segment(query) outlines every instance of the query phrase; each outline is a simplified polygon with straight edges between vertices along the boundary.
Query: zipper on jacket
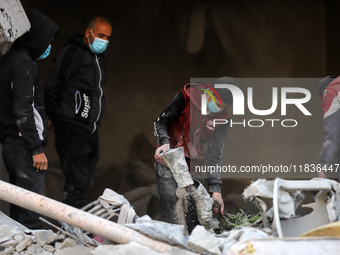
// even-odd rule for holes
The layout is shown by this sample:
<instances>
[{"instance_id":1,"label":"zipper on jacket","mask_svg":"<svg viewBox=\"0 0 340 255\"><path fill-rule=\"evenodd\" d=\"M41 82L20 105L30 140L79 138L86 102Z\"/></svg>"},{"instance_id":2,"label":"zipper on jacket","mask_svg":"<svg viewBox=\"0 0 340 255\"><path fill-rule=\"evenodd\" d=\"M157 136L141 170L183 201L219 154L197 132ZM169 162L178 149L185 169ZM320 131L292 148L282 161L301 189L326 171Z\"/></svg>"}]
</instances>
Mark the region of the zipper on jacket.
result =
<instances>
[{"instance_id":1,"label":"zipper on jacket","mask_svg":"<svg viewBox=\"0 0 340 255\"><path fill-rule=\"evenodd\" d=\"M95 122L94 123L94 128L92 132L93 133L95 132L97 128L96 124L98 121L100 117L101 111L101 107L102 107L101 103L103 94L103 91L100 85L101 83L102 77L101 70L98 60L97 55L95 55L96 61L98 67L99 73L99 81L98 86L100 90L100 94L101 92L99 99L99 110L97 118Z\"/></svg>"}]
</instances>

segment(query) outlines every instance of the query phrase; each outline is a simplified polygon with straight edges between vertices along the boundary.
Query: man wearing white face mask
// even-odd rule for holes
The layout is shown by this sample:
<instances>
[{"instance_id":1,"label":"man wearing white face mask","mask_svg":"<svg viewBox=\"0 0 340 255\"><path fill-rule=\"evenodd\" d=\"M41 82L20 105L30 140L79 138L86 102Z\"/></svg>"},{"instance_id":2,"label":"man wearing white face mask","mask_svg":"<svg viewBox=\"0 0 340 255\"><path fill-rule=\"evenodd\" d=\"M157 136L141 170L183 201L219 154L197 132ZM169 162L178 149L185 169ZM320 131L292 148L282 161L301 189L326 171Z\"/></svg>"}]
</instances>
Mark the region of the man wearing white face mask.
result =
<instances>
[{"instance_id":1,"label":"man wearing white face mask","mask_svg":"<svg viewBox=\"0 0 340 255\"><path fill-rule=\"evenodd\" d=\"M60 165L66 179L64 190L63 202L67 204L78 208L82 207L83 203L86 198L88 190L92 187L93 183L94 170L98 160L99 149L98 142L98 130L104 109L104 93L105 75L103 63L103 52L107 49L112 31L112 27L110 23L107 19L100 17L96 17L91 21L86 30L84 36L78 35L72 36L65 47L58 55L55 60L55 64L45 85L44 91L47 114L50 121L50 126L54 125L55 135L55 143L57 151L59 155Z\"/></svg>"}]
</instances>

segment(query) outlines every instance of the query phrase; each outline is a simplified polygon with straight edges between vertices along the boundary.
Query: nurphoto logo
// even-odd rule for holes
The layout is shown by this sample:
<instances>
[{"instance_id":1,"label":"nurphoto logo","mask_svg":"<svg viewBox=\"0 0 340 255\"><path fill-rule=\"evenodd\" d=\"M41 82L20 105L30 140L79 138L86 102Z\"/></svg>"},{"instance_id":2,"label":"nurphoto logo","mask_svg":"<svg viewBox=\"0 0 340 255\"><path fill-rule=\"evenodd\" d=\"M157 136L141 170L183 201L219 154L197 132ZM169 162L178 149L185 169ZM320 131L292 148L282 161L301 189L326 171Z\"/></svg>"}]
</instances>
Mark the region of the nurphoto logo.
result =
<instances>
[{"instance_id":1,"label":"nurphoto logo","mask_svg":"<svg viewBox=\"0 0 340 255\"><path fill-rule=\"evenodd\" d=\"M311 114L304 105L311 99L311 94L309 90L299 87L280 87L280 93L281 97L279 98L278 94L279 88L277 87L272 87L272 95L270 108L264 109L256 109L254 105L253 87L247 87L247 106L250 113L259 116L268 116L277 111L280 99L280 109L281 107L280 116L287 116L287 105L294 105L298 109L306 116L311 116ZM253 127L261 127L268 123L273 127L277 124L280 123L282 127L294 127L298 125L297 120L293 119L264 118L266 119L250 119L248 120L244 119L240 122L235 122L231 119L213 119L213 126L229 123L231 127L237 125ZM233 99L233 103L232 112L234 116L239 115L245 115L245 96L242 90L237 86L229 84L214 84L213 88L218 89L227 89L231 92ZM207 97L210 96L217 106L215 95L222 105L220 97L216 91L217 90L212 89L214 95L208 90L201 88L205 93L202 94L201 99L201 115L207 115ZM288 94L294 94L296 98L290 98Z\"/></svg>"}]
</instances>

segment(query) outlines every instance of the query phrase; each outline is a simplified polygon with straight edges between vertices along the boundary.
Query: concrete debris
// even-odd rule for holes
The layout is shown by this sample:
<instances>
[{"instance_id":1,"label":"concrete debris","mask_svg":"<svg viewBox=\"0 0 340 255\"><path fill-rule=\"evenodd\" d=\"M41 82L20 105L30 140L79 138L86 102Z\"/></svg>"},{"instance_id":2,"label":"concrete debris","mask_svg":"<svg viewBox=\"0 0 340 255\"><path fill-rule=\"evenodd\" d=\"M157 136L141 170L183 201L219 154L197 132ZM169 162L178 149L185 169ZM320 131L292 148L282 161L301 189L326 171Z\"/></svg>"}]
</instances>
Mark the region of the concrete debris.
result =
<instances>
[{"instance_id":1,"label":"concrete debris","mask_svg":"<svg viewBox=\"0 0 340 255\"><path fill-rule=\"evenodd\" d=\"M48 255L53 254L43 249L40 245L36 244L33 244L31 245L27 248L27 252L25 253L31 254Z\"/></svg>"},{"instance_id":2,"label":"concrete debris","mask_svg":"<svg viewBox=\"0 0 340 255\"><path fill-rule=\"evenodd\" d=\"M32 244L33 240L34 239L28 236L24 236L20 242L16 247L16 251L20 252L21 251L22 251L28 247L28 246Z\"/></svg>"},{"instance_id":3,"label":"concrete debris","mask_svg":"<svg viewBox=\"0 0 340 255\"><path fill-rule=\"evenodd\" d=\"M48 244L44 245L43 246L42 248L48 252L52 253L52 255L55 250L56 250L55 247L51 246L53 245L46 245Z\"/></svg>"},{"instance_id":4,"label":"concrete debris","mask_svg":"<svg viewBox=\"0 0 340 255\"><path fill-rule=\"evenodd\" d=\"M252 183L242 194L246 200L255 201L261 211L264 227L269 227L276 231L278 237L296 237L311 229L339 220L340 208L340 184L335 181L326 179L315 178L311 180L306 180L300 181L296 180L288 181L278 178L273 181L269 181L260 179ZM297 216L296 211L299 206L302 208L311 208L312 212L302 216ZM312 194L315 203L306 204L302 204L305 198L308 194ZM268 210L264 199L270 198L273 202L273 207ZM273 219L272 224L268 223Z\"/></svg>"},{"instance_id":5,"label":"concrete debris","mask_svg":"<svg viewBox=\"0 0 340 255\"><path fill-rule=\"evenodd\" d=\"M77 244L73 239L69 238L65 238L65 236L56 234L51 230L33 230L27 231L18 226L0 225L0 254L7 254L32 255L38 254L42 255L59 254L71 255L72 254L91 254L93 249L89 249ZM63 242L55 242L58 240ZM80 247L77 249L73 247Z\"/></svg>"},{"instance_id":6,"label":"concrete debris","mask_svg":"<svg viewBox=\"0 0 340 255\"><path fill-rule=\"evenodd\" d=\"M125 254L134 255L162 255L165 253L160 253L153 250L149 248L139 244L135 242L130 242L129 244L123 245L103 245L98 247L94 250L92 254L95 255L114 255L112 254L119 255L127 255Z\"/></svg>"},{"instance_id":7,"label":"concrete debris","mask_svg":"<svg viewBox=\"0 0 340 255\"><path fill-rule=\"evenodd\" d=\"M217 255L221 254L222 242L211 234L202 226L196 226L189 237L188 244L189 248L190 247L197 252L201 253L206 252L210 254Z\"/></svg>"},{"instance_id":8,"label":"concrete debris","mask_svg":"<svg viewBox=\"0 0 340 255\"><path fill-rule=\"evenodd\" d=\"M58 250L55 253L55 255L88 255L92 255L92 249L83 246L77 245L76 246L65 248Z\"/></svg>"},{"instance_id":9,"label":"concrete debris","mask_svg":"<svg viewBox=\"0 0 340 255\"><path fill-rule=\"evenodd\" d=\"M77 242L74 240L70 238L66 238L62 243L58 243L58 241L55 246L56 250L60 250L66 248L77 246Z\"/></svg>"},{"instance_id":10,"label":"concrete debris","mask_svg":"<svg viewBox=\"0 0 340 255\"><path fill-rule=\"evenodd\" d=\"M227 250L233 245L241 241L245 241L255 239L264 239L271 238L269 234L262 230L250 227L243 227L245 228L236 229L230 230L232 231L224 232L223 234L217 235L223 243L223 245L222 254L226 254ZM267 228L267 232L272 232L272 230L268 229Z\"/></svg>"},{"instance_id":11,"label":"concrete debris","mask_svg":"<svg viewBox=\"0 0 340 255\"><path fill-rule=\"evenodd\" d=\"M308 233L303 237L286 239L274 237L275 231L272 227L258 226L258 228L250 227L239 227L219 234L211 233L202 226L196 226L190 235L184 234L184 226L152 220L149 216L134 217L135 223L117 224L105 219L104 223L111 227L104 228L101 223L96 225L97 229L93 232L85 232L90 230L77 228L59 221L65 229L69 228L77 236L84 235L85 240L78 241L84 237L76 238L69 234L63 236L63 229L56 227L60 231L55 233L51 230L30 230L22 226L13 220L6 218L0 211L0 254L8 254L29 255L33 254L52 255L108 255L115 254L144 255L179 254L184 255L205 254L220 255L271 254L282 255L308 254L315 254L319 255L330 254L338 254L338 248L340 244L339 232L340 222L327 225ZM127 206L127 213L130 207L129 202L122 196L110 190L106 190L101 198L106 203L102 204L99 200L88 208L92 212L97 212L98 207L107 212L111 210L120 210L122 206ZM303 192L298 191L290 192L282 189L281 208L282 217L291 217L296 214L296 206L304 196ZM243 195L258 202L264 197L271 198L273 185L265 180L259 180L246 189ZM328 216L339 220L339 184L331 182L332 190L328 195L327 206ZM87 225L87 214L78 213L74 216L83 221L83 226ZM118 230L117 239L112 238L107 232L114 232ZM265 208L263 215L270 215ZM265 217L264 221L270 222L270 218ZM267 207L263 201L262 209ZM298 220L298 216L293 216Z\"/></svg>"},{"instance_id":12,"label":"concrete debris","mask_svg":"<svg viewBox=\"0 0 340 255\"><path fill-rule=\"evenodd\" d=\"M54 240L56 239L57 235L51 230L35 230L33 233L33 235L35 239L37 244L41 246L47 244L47 241Z\"/></svg>"},{"instance_id":13,"label":"concrete debris","mask_svg":"<svg viewBox=\"0 0 340 255\"><path fill-rule=\"evenodd\" d=\"M21 224L9 217L7 215L0 211L0 226L3 225L9 226L13 226L20 227L20 229L24 230L26 232L30 232L30 230L28 228Z\"/></svg>"},{"instance_id":14,"label":"concrete debris","mask_svg":"<svg viewBox=\"0 0 340 255\"><path fill-rule=\"evenodd\" d=\"M164 222L152 220L145 220L137 219L135 224L126 224L124 225L146 235L154 239L166 242L172 245L177 245L187 247L187 239L184 235L184 225L172 224Z\"/></svg>"}]
</instances>

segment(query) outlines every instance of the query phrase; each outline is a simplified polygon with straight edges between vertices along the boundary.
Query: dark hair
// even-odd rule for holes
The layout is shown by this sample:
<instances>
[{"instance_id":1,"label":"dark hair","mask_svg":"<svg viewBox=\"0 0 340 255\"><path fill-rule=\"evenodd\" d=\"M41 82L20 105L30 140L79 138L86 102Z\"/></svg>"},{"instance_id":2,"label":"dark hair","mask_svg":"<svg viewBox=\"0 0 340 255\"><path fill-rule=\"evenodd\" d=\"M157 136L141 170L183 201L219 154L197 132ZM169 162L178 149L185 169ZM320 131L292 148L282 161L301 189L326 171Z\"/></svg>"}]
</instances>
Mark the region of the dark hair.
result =
<instances>
[{"instance_id":1,"label":"dark hair","mask_svg":"<svg viewBox=\"0 0 340 255\"><path fill-rule=\"evenodd\" d=\"M104 22L110 24L111 24L106 18L102 17L97 17L93 19L92 19L88 25L88 29L89 28L93 29L97 22Z\"/></svg>"},{"instance_id":2,"label":"dark hair","mask_svg":"<svg viewBox=\"0 0 340 255\"><path fill-rule=\"evenodd\" d=\"M216 92L218 93L221 98L222 101L228 104L232 105L233 103L233 97L231 91L228 89L223 89L215 88ZM214 84L227 84L234 85L238 87L238 85L235 79L230 77L224 76L226 77L222 77L215 80Z\"/></svg>"}]
</instances>

